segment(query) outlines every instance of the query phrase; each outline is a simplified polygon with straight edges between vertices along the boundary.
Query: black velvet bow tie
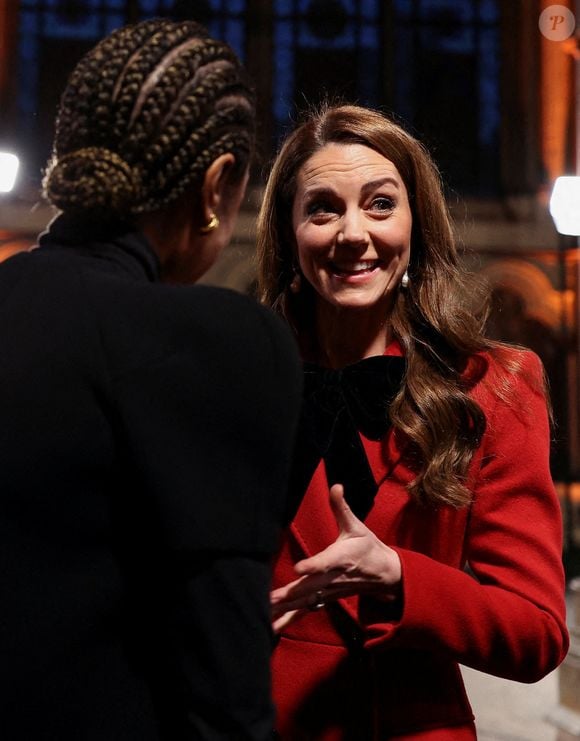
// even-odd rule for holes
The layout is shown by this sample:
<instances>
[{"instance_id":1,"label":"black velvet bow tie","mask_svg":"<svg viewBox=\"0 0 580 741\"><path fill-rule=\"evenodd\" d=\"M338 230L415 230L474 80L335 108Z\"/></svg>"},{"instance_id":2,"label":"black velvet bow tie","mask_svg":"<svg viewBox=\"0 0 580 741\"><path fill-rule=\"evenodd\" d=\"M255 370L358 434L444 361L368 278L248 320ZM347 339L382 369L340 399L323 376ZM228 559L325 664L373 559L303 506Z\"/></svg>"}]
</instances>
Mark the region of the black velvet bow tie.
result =
<instances>
[{"instance_id":1,"label":"black velvet bow tie","mask_svg":"<svg viewBox=\"0 0 580 741\"><path fill-rule=\"evenodd\" d=\"M304 363L304 396L290 487L292 514L294 514L320 460L324 459L329 484L340 483L345 486L345 497L356 516L363 520L371 509L377 490L377 485L371 470L358 431L369 439L380 440L389 427L388 407L400 387L406 366L404 358L395 356L375 356L338 370L327 369L308 363Z\"/></svg>"}]
</instances>

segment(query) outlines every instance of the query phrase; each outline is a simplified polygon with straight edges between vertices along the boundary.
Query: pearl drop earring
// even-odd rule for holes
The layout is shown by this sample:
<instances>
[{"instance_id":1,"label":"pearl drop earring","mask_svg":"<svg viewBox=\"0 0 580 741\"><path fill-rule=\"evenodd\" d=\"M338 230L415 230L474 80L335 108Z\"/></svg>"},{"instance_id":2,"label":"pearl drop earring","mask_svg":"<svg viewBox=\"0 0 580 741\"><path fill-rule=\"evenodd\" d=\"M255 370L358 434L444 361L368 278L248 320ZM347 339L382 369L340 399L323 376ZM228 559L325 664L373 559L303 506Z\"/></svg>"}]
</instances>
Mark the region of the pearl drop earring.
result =
<instances>
[{"instance_id":1,"label":"pearl drop earring","mask_svg":"<svg viewBox=\"0 0 580 741\"><path fill-rule=\"evenodd\" d=\"M300 273L296 271L289 285L290 291L295 294L299 293L301 289L301 277Z\"/></svg>"}]
</instances>

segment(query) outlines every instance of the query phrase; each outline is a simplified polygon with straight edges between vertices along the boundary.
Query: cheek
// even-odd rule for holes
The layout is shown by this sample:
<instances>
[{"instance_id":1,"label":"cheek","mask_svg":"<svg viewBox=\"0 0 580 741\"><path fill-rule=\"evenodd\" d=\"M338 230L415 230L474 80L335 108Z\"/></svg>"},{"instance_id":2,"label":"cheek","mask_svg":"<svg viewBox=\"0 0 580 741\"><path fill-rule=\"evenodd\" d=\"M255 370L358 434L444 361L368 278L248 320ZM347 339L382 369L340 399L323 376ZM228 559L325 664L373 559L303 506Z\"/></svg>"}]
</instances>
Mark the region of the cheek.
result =
<instances>
[{"instance_id":1,"label":"cheek","mask_svg":"<svg viewBox=\"0 0 580 741\"><path fill-rule=\"evenodd\" d=\"M411 242L411 229L407 224L402 223L397 225L393 225L379 233L376 233L376 239L375 244L378 250L387 253L403 255L409 253Z\"/></svg>"},{"instance_id":2,"label":"cheek","mask_svg":"<svg viewBox=\"0 0 580 741\"><path fill-rule=\"evenodd\" d=\"M409 254L412 240L411 229L409 228L402 231L401 236L401 243L403 246L405 252Z\"/></svg>"},{"instance_id":3,"label":"cheek","mask_svg":"<svg viewBox=\"0 0 580 741\"><path fill-rule=\"evenodd\" d=\"M312 244L307 247L298 248L297 258L301 273L304 277L311 285L315 286L320 283L323 263L320 250L313 249Z\"/></svg>"},{"instance_id":4,"label":"cheek","mask_svg":"<svg viewBox=\"0 0 580 741\"><path fill-rule=\"evenodd\" d=\"M296 233L296 246L299 262L312 265L321 259L325 258L328 251L328 240L324 234L324 230L319 228L315 230L311 229L299 229Z\"/></svg>"}]
</instances>

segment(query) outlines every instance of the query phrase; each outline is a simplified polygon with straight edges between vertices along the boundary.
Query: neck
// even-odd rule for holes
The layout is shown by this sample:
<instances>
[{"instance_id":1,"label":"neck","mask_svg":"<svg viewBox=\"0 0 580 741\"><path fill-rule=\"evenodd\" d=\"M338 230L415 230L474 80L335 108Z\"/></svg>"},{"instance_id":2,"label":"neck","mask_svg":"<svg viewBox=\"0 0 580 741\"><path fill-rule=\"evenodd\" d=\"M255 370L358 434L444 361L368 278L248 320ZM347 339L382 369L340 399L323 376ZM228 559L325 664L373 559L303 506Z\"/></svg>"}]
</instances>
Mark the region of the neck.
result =
<instances>
[{"instance_id":1,"label":"neck","mask_svg":"<svg viewBox=\"0 0 580 741\"><path fill-rule=\"evenodd\" d=\"M198 232L199 228L192 214L191 203L186 203L182 197L173 204L161 210L140 216L137 220L137 226L147 239L159 258L161 268L160 275L162 282L171 283L193 283L198 276L197 265L197 252L191 248L192 240L192 235Z\"/></svg>"},{"instance_id":2,"label":"neck","mask_svg":"<svg viewBox=\"0 0 580 741\"><path fill-rule=\"evenodd\" d=\"M391 325L389 312L381 310L377 306L364 310L343 309L325 304L317 308L315 324L316 328L314 355L315 362L331 368L340 368L371 356L382 355L391 339Z\"/></svg>"}]
</instances>

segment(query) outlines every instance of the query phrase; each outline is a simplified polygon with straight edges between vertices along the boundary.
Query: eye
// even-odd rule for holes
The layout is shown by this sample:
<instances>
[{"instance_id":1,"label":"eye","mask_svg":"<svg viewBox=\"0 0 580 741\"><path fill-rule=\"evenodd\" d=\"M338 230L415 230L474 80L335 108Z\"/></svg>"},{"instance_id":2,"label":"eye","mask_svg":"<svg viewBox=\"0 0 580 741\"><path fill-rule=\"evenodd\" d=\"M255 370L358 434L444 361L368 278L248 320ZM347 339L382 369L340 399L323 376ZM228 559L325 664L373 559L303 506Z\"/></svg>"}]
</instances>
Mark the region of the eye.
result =
<instances>
[{"instance_id":1,"label":"eye","mask_svg":"<svg viewBox=\"0 0 580 741\"><path fill-rule=\"evenodd\" d=\"M307 213L309 216L314 215L321 215L334 212L335 210L331 203L325 200L314 200L307 205Z\"/></svg>"},{"instance_id":2,"label":"eye","mask_svg":"<svg viewBox=\"0 0 580 741\"><path fill-rule=\"evenodd\" d=\"M378 196L373 198L370 204L370 208L371 210L388 212L393 210L395 207L395 201L393 198L385 196Z\"/></svg>"}]
</instances>

